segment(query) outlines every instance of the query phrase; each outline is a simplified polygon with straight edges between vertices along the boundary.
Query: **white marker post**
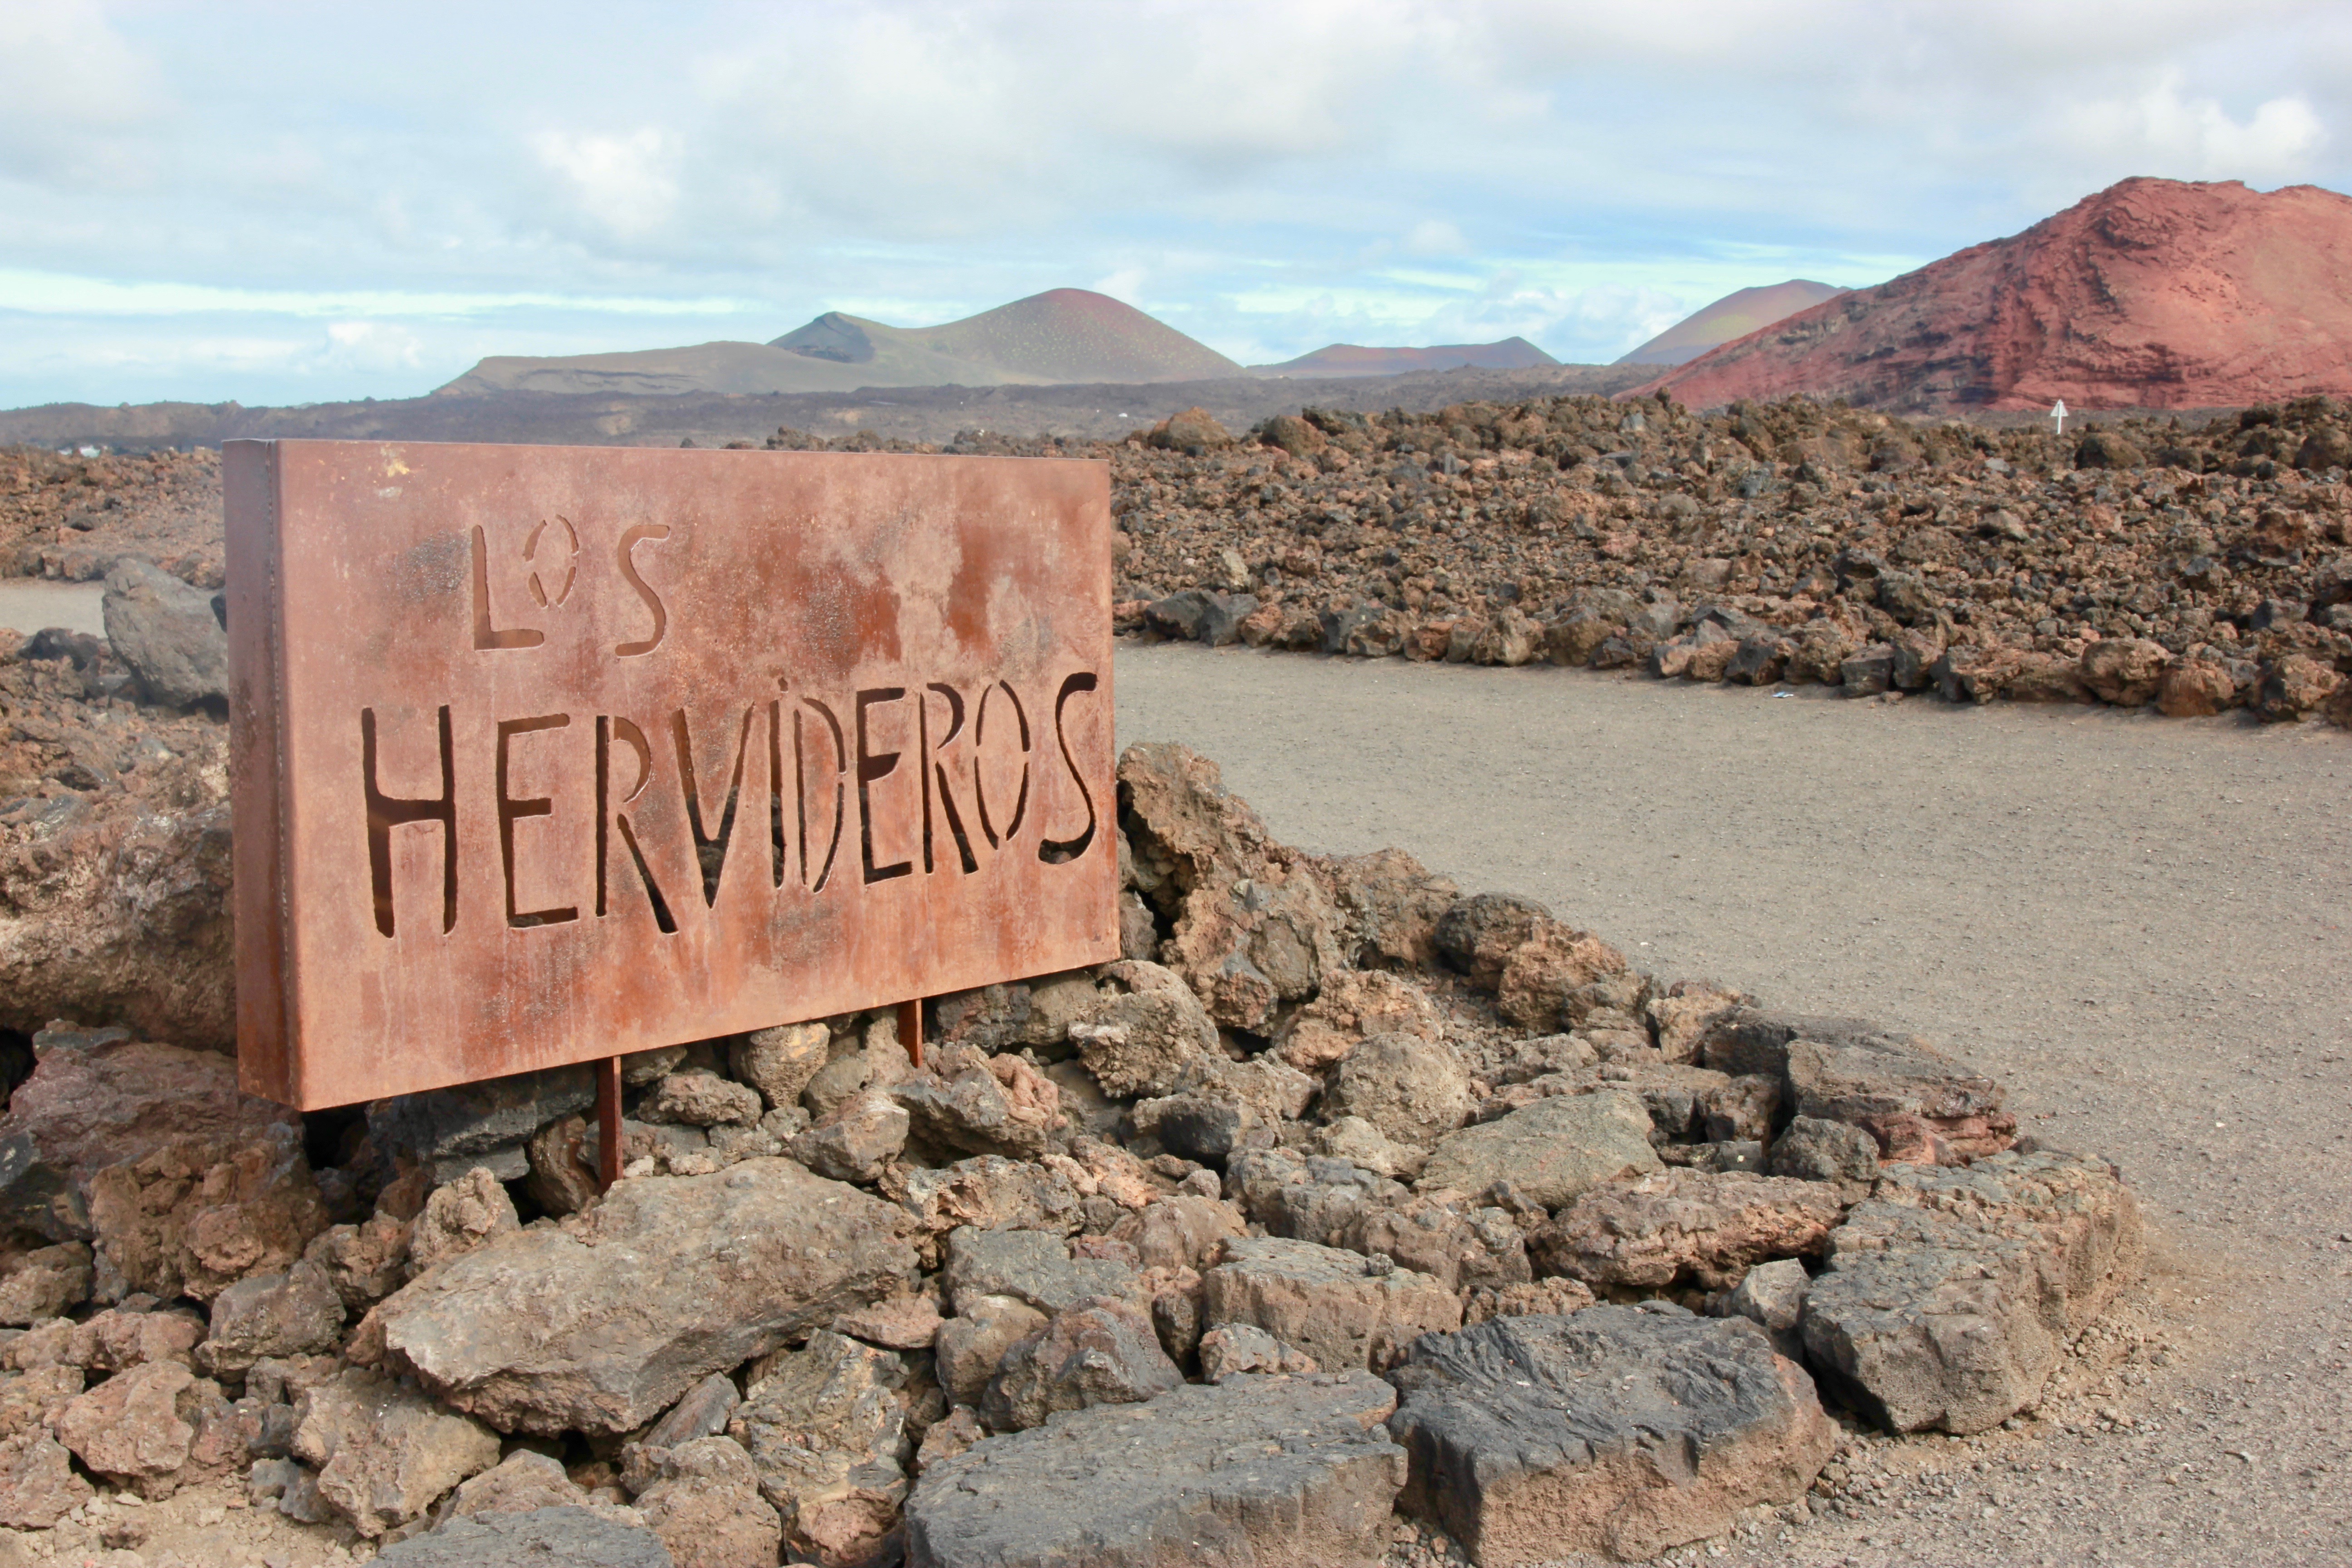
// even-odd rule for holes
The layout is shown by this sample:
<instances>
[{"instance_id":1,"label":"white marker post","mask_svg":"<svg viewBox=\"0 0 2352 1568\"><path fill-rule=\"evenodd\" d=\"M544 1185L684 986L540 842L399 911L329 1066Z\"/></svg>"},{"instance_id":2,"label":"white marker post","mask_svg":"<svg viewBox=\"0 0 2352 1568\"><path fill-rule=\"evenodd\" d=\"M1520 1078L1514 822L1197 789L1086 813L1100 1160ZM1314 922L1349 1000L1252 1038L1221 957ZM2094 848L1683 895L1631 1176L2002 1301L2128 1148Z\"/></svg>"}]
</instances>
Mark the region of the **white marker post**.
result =
<instances>
[{"instance_id":1,"label":"white marker post","mask_svg":"<svg viewBox=\"0 0 2352 1568\"><path fill-rule=\"evenodd\" d=\"M2055 402L2049 416L2053 418L2055 426L2055 434L2063 438L2063 424L2068 412L2062 398Z\"/></svg>"}]
</instances>

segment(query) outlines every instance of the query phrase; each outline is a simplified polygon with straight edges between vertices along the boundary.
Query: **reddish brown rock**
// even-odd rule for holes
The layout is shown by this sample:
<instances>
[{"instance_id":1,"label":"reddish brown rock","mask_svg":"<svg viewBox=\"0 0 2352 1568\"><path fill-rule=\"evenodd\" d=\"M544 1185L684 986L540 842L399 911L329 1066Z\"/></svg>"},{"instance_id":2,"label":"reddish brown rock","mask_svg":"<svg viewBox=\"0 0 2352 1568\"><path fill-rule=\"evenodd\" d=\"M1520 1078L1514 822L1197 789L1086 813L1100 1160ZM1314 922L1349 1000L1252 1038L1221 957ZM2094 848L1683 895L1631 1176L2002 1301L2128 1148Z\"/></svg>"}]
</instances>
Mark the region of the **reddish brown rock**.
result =
<instances>
[{"instance_id":1,"label":"reddish brown rock","mask_svg":"<svg viewBox=\"0 0 2352 1568\"><path fill-rule=\"evenodd\" d=\"M1719 1289L1737 1283L1751 1266L1770 1258L1817 1256L1845 1210L1835 1190L1824 1183L1682 1167L1588 1192L1530 1238L1529 1250L1536 1268L1545 1274L1570 1277L1592 1286L1658 1289L1680 1284Z\"/></svg>"},{"instance_id":2,"label":"reddish brown rock","mask_svg":"<svg viewBox=\"0 0 2352 1568\"><path fill-rule=\"evenodd\" d=\"M283 1271L299 1259L312 1238L327 1229L329 1217L295 1129L278 1122L247 1142L192 1138L174 1141L137 1162L110 1165L90 1181L89 1214L102 1259L130 1288L166 1299L182 1295L207 1302L230 1284L251 1274Z\"/></svg>"},{"instance_id":3,"label":"reddish brown rock","mask_svg":"<svg viewBox=\"0 0 2352 1568\"><path fill-rule=\"evenodd\" d=\"M102 1167L145 1157L173 1140L206 1138L242 1142L261 1137L269 1127L296 1121L295 1112L237 1091L236 1063L226 1057L142 1041L121 1041L51 1049L11 1098L0 1129L0 1218L58 1240L89 1237L86 1184Z\"/></svg>"}]
</instances>

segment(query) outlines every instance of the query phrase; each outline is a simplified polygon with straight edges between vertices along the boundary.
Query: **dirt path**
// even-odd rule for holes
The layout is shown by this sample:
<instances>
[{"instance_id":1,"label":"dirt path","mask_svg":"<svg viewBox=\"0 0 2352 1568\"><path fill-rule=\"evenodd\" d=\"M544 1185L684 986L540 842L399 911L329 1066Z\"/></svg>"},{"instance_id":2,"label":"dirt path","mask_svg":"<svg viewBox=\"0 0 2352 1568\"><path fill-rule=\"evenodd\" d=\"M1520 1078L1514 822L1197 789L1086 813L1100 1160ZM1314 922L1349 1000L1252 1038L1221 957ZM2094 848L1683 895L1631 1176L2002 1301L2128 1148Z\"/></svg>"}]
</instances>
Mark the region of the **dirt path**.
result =
<instances>
[{"instance_id":1,"label":"dirt path","mask_svg":"<svg viewBox=\"0 0 2352 1568\"><path fill-rule=\"evenodd\" d=\"M2154 1324L2170 1349L2113 1373L2081 1364L2044 1415L1988 1440L1874 1447L1887 1499L1792 1530L1773 1520L1719 1561L1931 1564L2002 1563L2289 1563L2352 1562L2352 738L2340 730L2160 720L2106 710L1863 702L1536 669L1359 664L1172 645L1121 648L1117 671L1120 740L1177 739L1213 755L1281 838L1328 851L1401 846L1471 889L1516 889L1614 942L1662 976L1716 976L1781 1005L1872 1015L1937 1037L2002 1077L2034 1136L2115 1157L2141 1193L2158 1237L2156 1267L2126 1315Z\"/></svg>"}]
</instances>

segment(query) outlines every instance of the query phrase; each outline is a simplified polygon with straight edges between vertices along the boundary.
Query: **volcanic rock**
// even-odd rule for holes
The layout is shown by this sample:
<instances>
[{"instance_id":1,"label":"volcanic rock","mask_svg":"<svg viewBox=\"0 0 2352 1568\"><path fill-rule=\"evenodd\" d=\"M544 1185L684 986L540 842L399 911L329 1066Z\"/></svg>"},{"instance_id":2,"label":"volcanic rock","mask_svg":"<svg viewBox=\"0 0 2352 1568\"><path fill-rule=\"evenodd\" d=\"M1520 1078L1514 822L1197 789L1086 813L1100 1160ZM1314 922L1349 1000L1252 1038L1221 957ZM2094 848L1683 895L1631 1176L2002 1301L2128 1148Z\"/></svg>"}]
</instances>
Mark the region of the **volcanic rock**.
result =
<instances>
[{"instance_id":1,"label":"volcanic rock","mask_svg":"<svg viewBox=\"0 0 2352 1568\"><path fill-rule=\"evenodd\" d=\"M251 1276L227 1287L212 1302L209 1330L201 1350L205 1369L216 1375L237 1376L248 1372L257 1361L331 1351L337 1345L346 1318L345 1306L333 1279L321 1266L306 1260L296 1262L287 1273Z\"/></svg>"},{"instance_id":2,"label":"volcanic rock","mask_svg":"<svg viewBox=\"0 0 2352 1568\"><path fill-rule=\"evenodd\" d=\"M908 1559L925 1568L1046 1568L1082 1561L1093 1568L1163 1568L1171 1562L1247 1563L1254 1568L1348 1568L1379 1560L1393 1499L1403 1479L1403 1457L1380 1426L1394 1405L1395 1393L1378 1378L1358 1372L1302 1377L1237 1377L1214 1385L1183 1385L1145 1404L1104 1405L1055 1415L1042 1427L985 1440L926 1469L907 1508Z\"/></svg>"},{"instance_id":3,"label":"volcanic rock","mask_svg":"<svg viewBox=\"0 0 2352 1568\"><path fill-rule=\"evenodd\" d=\"M133 1289L165 1299L184 1295L207 1302L230 1284L253 1273L282 1271L299 1260L312 1238L327 1228L329 1217L295 1129L279 1121L245 1142L189 1137L170 1142L142 1158L101 1169L89 1181L89 1212L109 1300Z\"/></svg>"},{"instance_id":4,"label":"volcanic rock","mask_svg":"<svg viewBox=\"0 0 2352 1568\"><path fill-rule=\"evenodd\" d=\"M1568 1317L1517 1316L1418 1342L1391 1376L1402 1396L1389 1428L1411 1456L1411 1478L1400 1508L1444 1526L1484 1568L1515 1568L1581 1551L1633 1562L1725 1530L1748 1506L1798 1499L1836 1448L1837 1436L1802 1368L1774 1353L1763 1331L1745 1320L1710 1321L1656 1301L1641 1307L1597 1306Z\"/></svg>"},{"instance_id":5,"label":"volcanic rock","mask_svg":"<svg viewBox=\"0 0 2352 1568\"><path fill-rule=\"evenodd\" d=\"M205 702L226 703L228 693L227 638L222 623L214 611L213 596L143 561L125 558L108 574L102 607L109 645L138 679L142 690L152 700L176 708Z\"/></svg>"},{"instance_id":6,"label":"volcanic rock","mask_svg":"<svg viewBox=\"0 0 2352 1568\"><path fill-rule=\"evenodd\" d=\"M431 1532L397 1542L378 1553L374 1561L387 1568L541 1568L558 1563L572 1568L677 1568L677 1561L655 1532L583 1507L571 1506L454 1519Z\"/></svg>"},{"instance_id":7,"label":"volcanic rock","mask_svg":"<svg viewBox=\"0 0 2352 1568\"><path fill-rule=\"evenodd\" d=\"M775 1356L726 1427L751 1458L761 1497L776 1510L791 1549L826 1564L858 1564L874 1559L892 1532L908 1485L900 1463L906 1409L896 1394L908 1377L905 1363L897 1355L821 1331L803 1350Z\"/></svg>"},{"instance_id":8,"label":"volcanic rock","mask_svg":"<svg viewBox=\"0 0 2352 1568\"><path fill-rule=\"evenodd\" d=\"M438 1409L413 1387L361 1368L352 1368L303 1394L297 1406L299 1423L293 1442L293 1455L317 1470L319 1496L363 1536L374 1538L424 1514L436 1500L469 1478L496 1465L500 1457L498 1436L476 1421Z\"/></svg>"},{"instance_id":9,"label":"volcanic rock","mask_svg":"<svg viewBox=\"0 0 2352 1568\"><path fill-rule=\"evenodd\" d=\"M1302 1351L1327 1370L1388 1366L1420 1332L1459 1326L1462 1308L1452 1291L1436 1280L1378 1258L1308 1242L1269 1237L1234 1239L1226 1245L1223 1263L1204 1275L1206 1321L1213 1327L1235 1321L1250 1324Z\"/></svg>"},{"instance_id":10,"label":"volcanic rock","mask_svg":"<svg viewBox=\"0 0 2352 1568\"><path fill-rule=\"evenodd\" d=\"M1801 1327L1811 1363L1828 1386L1892 1431L1981 1432L2035 1402L2061 1352L2137 1273L2144 1251L2140 1216L2133 1195L2104 1160L2058 1153L2003 1153L1960 1170L1890 1164L1872 1198L1857 1205L1828 1240L1829 1266L1806 1296Z\"/></svg>"},{"instance_id":11,"label":"volcanic rock","mask_svg":"<svg viewBox=\"0 0 2352 1568\"><path fill-rule=\"evenodd\" d=\"M1097 1296L1057 1312L1045 1328L1012 1347L986 1391L982 1410L991 1426L1001 1433L1039 1426L1053 1412L1147 1400L1183 1384L1183 1374L1163 1352L1150 1317L1130 1301Z\"/></svg>"},{"instance_id":12,"label":"volcanic rock","mask_svg":"<svg viewBox=\"0 0 2352 1568\"><path fill-rule=\"evenodd\" d=\"M244 1143L292 1119L294 1112L237 1091L234 1061L210 1053L128 1040L48 1052L11 1098L0 1126L0 1219L58 1240L90 1237L86 1185L100 1167L140 1160L178 1138L212 1138Z\"/></svg>"},{"instance_id":13,"label":"volcanic rock","mask_svg":"<svg viewBox=\"0 0 2352 1568\"><path fill-rule=\"evenodd\" d=\"M729 1437L698 1438L676 1447L646 1451L646 1482L635 1500L644 1521L678 1563L699 1568L772 1568L778 1559L783 1533L778 1513L760 1494L756 1471L743 1449Z\"/></svg>"},{"instance_id":14,"label":"volcanic rock","mask_svg":"<svg viewBox=\"0 0 2352 1568\"><path fill-rule=\"evenodd\" d=\"M1444 1186L1476 1195L1501 1180L1509 1180L1532 1202L1547 1208L1563 1207L1591 1187L1662 1168L1650 1142L1651 1118L1640 1099L1618 1090L1548 1098L1492 1121L1456 1131L1437 1143L1417 1184L1423 1191Z\"/></svg>"},{"instance_id":15,"label":"volcanic rock","mask_svg":"<svg viewBox=\"0 0 2352 1568\"><path fill-rule=\"evenodd\" d=\"M917 1261L893 1206L778 1158L748 1160L709 1176L636 1179L618 1184L598 1206L557 1226L505 1234L423 1276L381 1304L373 1314L393 1363L412 1371L442 1402L510 1432L625 1431L647 1422L704 1376L777 1348L851 1310L902 1289Z\"/></svg>"},{"instance_id":16,"label":"volcanic rock","mask_svg":"<svg viewBox=\"0 0 2352 1568\"><path fill-rule=\"evenodd\" d=\"M1682 1169L1664 1171L1630 1184L1613 1184L1584 1194L1530 1241L1534 1266L1546 1274L1569 1276L1592 1286L1660 1289L1681 1283L1722 1289L1737 1283L1754 1265L1771 1258L1817 1256L1844 1211L1836 1192L1823 1184L1776 1177Z\"/></svg>"},{"instance_id":17,"label":"volcanic rock","mask_svg":"<svg viewBox=\"0 0 2352 1568\"><path fill-rule=\"evenodd\" d=\"M1325 1100L1327 1115L1361 1117L1397 1142L1426 1147L1459 1128L1472 1109L1468 1073L1452 1047L1419 1034L1397 1031L1370 1036L1341 1061Z\"/></svg>"}]
</instances>

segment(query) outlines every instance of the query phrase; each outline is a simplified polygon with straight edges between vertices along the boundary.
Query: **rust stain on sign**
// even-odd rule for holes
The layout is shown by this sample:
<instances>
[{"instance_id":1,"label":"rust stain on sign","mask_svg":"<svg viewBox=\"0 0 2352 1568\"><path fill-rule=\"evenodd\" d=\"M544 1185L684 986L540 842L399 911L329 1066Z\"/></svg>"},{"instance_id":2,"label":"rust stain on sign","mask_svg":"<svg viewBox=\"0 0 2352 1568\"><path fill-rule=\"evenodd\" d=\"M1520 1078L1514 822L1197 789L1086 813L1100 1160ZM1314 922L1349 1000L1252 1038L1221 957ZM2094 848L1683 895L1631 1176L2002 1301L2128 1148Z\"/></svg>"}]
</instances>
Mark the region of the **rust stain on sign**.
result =
<instances>
[{"instance_id":1,"label":"rust stain on sign","mask_svg":"<svg viewBox=\"0 0 2352 1568\"><path fill-rule=\"evenodd\" d=\"M246 1089L308 1110L570 1063L1074 967L1117 957L1108 468L1099 462L903 456L248 440L226 445L240 1072Z\"/></svg>"}]
</instances>

